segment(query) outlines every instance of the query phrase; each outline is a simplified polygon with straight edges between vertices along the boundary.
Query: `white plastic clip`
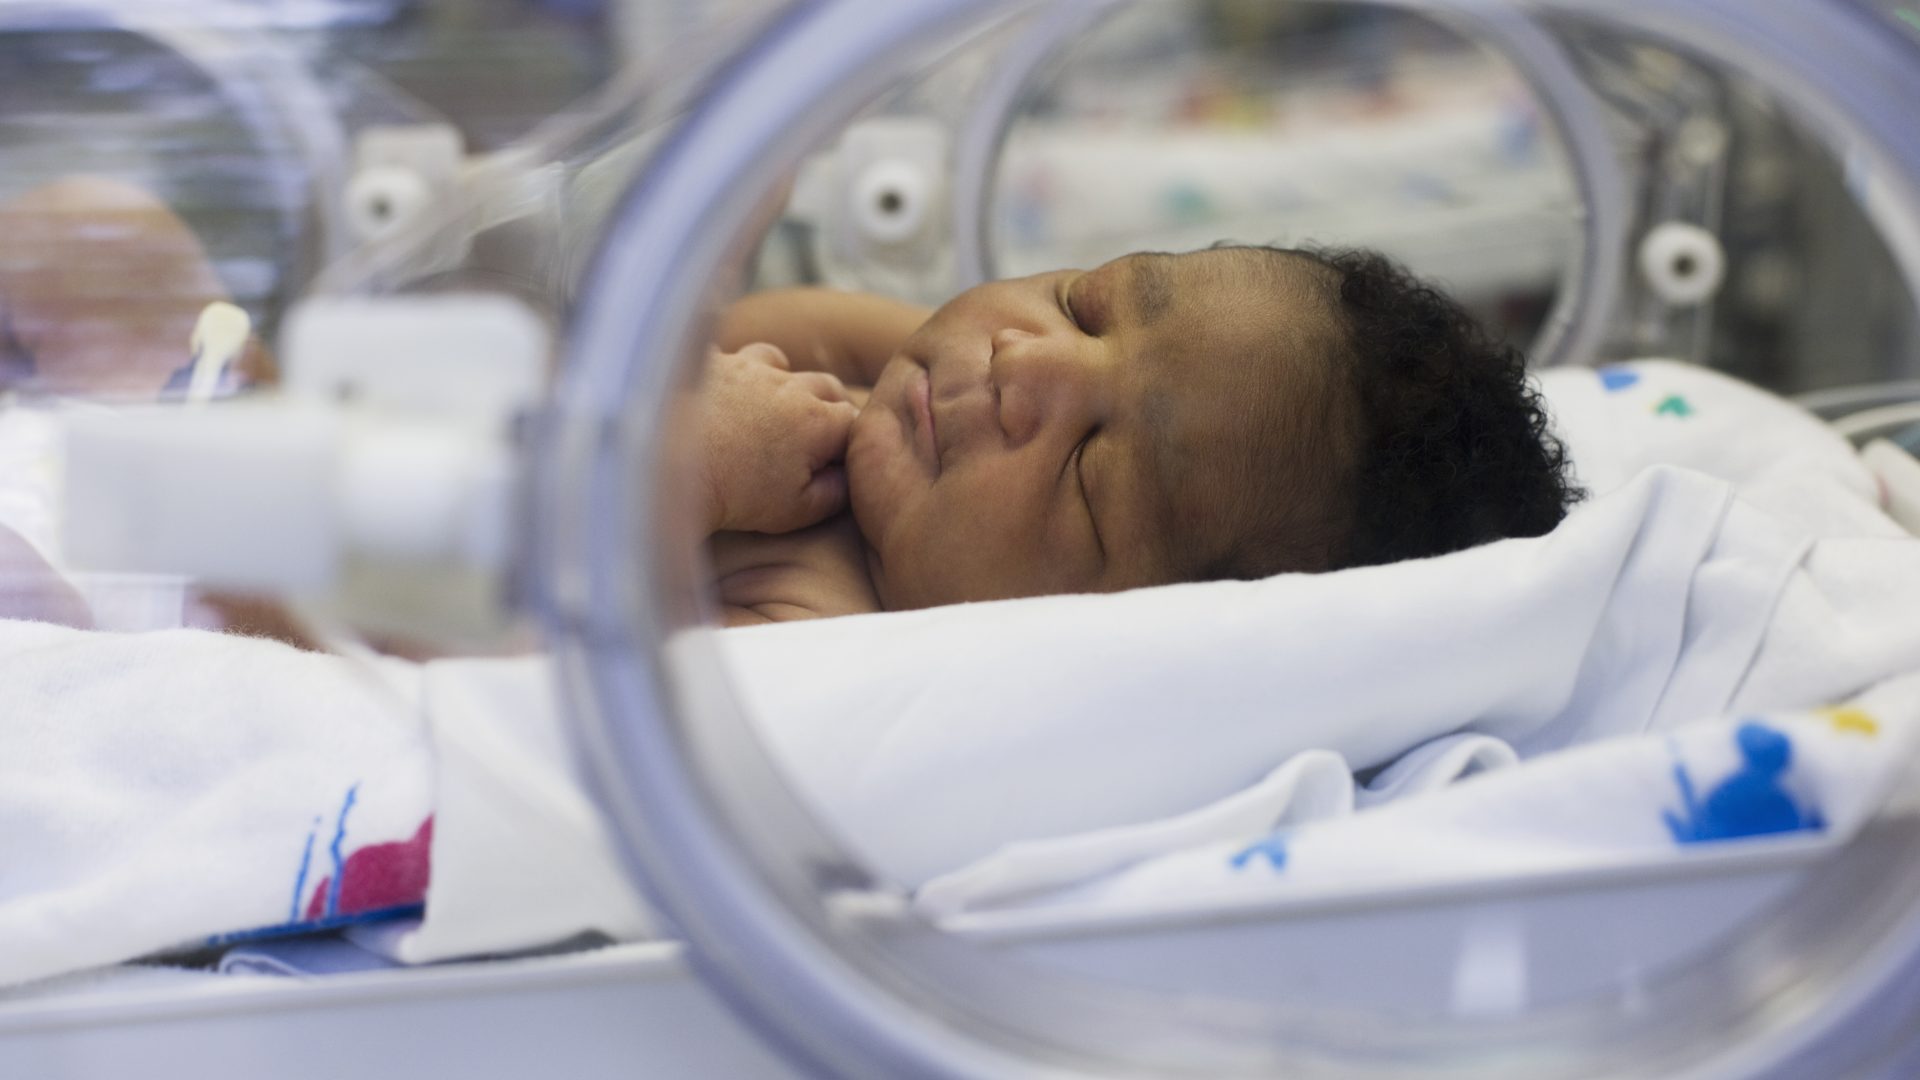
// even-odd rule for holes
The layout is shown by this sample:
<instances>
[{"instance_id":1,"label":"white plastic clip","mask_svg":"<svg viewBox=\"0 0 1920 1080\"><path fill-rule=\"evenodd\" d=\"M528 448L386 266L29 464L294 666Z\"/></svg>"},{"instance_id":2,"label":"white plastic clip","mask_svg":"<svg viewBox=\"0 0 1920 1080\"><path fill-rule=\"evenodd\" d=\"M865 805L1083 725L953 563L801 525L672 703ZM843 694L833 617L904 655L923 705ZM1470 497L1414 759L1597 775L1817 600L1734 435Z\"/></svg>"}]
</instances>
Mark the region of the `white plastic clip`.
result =
<instances>
[{"instance_id":1,"label":"white plastic clip","mask_svg":"<svg viewBox=\"0 0 1920 1080\"><path fill-rule=\"evenodd\" d=\"M192 366L185 398L188 403L199 404L212 400L217 393L224 374L244 353L251 331L251 320L245 311L231 303L217 301L207 305L200 314L190 340Z\"/></svg>"}]
</instances>

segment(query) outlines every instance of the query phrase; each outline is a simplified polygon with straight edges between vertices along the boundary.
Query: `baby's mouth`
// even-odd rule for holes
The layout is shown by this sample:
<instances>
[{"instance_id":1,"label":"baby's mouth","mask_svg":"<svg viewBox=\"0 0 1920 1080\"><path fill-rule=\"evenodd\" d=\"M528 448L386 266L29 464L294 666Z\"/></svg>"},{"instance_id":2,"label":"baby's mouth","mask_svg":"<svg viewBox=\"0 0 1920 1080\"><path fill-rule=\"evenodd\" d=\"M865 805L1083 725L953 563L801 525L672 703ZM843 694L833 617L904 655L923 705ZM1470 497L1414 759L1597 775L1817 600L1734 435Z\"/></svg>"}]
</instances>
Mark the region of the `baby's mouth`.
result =
<instances>
[{"instance_id":1,"label":"baby's mouth","mask_svg":"<svg viewBox=\"0 0 1920 1080\"><path fill-rule=\"evenodd\" d=\"M914 430L913 435L937 475L940 471L939 445L932 407L932 396L930 374L926 368L916 368L907 387L907 403Z\"/></svg>"}]
</instances>

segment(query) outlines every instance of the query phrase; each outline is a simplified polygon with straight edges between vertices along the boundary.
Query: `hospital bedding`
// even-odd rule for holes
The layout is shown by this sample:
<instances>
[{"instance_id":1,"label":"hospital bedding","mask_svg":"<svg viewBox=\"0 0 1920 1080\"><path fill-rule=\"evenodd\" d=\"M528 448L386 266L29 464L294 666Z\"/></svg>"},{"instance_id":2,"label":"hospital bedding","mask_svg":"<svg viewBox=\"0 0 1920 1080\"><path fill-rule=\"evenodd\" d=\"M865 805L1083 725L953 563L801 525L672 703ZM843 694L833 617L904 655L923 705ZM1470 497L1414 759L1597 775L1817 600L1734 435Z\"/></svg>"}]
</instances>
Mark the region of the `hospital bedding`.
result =
<instances>
[{"instance_id":1,"label":"hospital bedding","mask_svg":"<svg viewBox=\"0 0 1920 1080\"><path fill-rule=\"evenodd\" d=\"M0 986L165 950L254 942L294 933L341 929L368 951L403 962L520 951L567 939L589 929L627 940L646 935L649 926L565 746L548 670L539 660L368 663L298 651L273 642L180 630L135 635L86 632L42 624L0 621L0 676L7 690L8 720L0 729Z\"/></svg>"},{"instance_id":2,"label":"hospital bedding","mask_svg":"<svg viewBox=\"0 0 1920 1080\"><path fill-rule=\"evenodd\" d=\"M336 926L394 910L419 910L435 808L428 740L419 722L419 681L406 664L366 668L264 642L179 630L136 635L85 632L45 624L0 622L0 681L7 701L0 748L0 967L9 983L108 962L233 932Z\"/></svg>"},{"instance_id":3,"label":"hospital bedding","mask_svg":"<svg viewBox=\"0 0 1920 1080\"><path fill-rule=\"evenodd\" d=\"M1113 597L1063 597L730 632L720 637L777 758L853 847L939 912L1043 896L1046 889L1139 891L1192 867L1195 892L1324 875L1314 831L1367 830L1384 843L1394 806L1476 806L1539 797L1535 768L1616 770L1642 797L1637 839L1675 846L1667 815L1715 834L1704 809L1740 774L1741 732L1756 724L1791 743L1774 787L1823 837L1843 837L1866 804L1834 801L1835 780L1857 768L1865 791L1908 726L1901 708L1865 711L1875 736L1808 710L1920 667L1920 634L1906 617L1920 601L1920 552L1875 507L1876 485L1843 441L1774 399L1693 368L1651 364L1550 375L1552 398L1594 498L1561 531L1428 561L1333 575L1183 586ZM0 727L0 831L47 836L31 867L0 873L0 980L11 982L310 917L339 833L342 868L360 846L409 844L433 814L425 921L355 931L388 953L411 961L523 947L592 927L631 937L647 929L560 744L548 672L537 660L384 668L377 691L352 662L192 632L127 638L13 623L0 632L0 677L41 723ZM96 763L154 801L76 829L99 784ZM128 730L149 753L162 733L169 766L142 789L137 757L114 754ZM255 760L317 752L291 784L244 779ZM1647 736L1512 768L1512 762L1604 737ZM103 669L117 697L63 692ZM311 883L297 873L308 835L325 858ZM412 793L376 814L375 787ZM1492 811L1462 811L1450 844ZM555 881L596 883L562 899ZM1640 468L1658 458L1690 468Z\"/></svg>"},{"instance_id":4,"label":"hospital bedding","mask_svg":"<svg viewBox=\"0 0 1920 1080\"><path fill-rule=\"evenodd\" d=\"M922 886L916 899L921 910L936 917L1009 906L1094 913L1206 909L1250 899L1333 897L1685 860L1696 846L1767 837L1830 847L1844 841L1867 819L1902 770L1920 724L1920 680L1904 679L1845 706L1723 718L1660 735L1606 740L1539 757L1522 768L1511 758L1476 748L1499 764L1473 771L1444 771L1443 782L1486 773L1469 783L1435 783L1421 799L1400 799L1356 815L1353 798L1338 793L1350 776L1341 761L1320 761L1318 805L1302 806L1297 791L1270 782L1308 761L1289 761L1272 778L1216 806L1186 814L1178 844L1164 843L1165 823L1016 845Z\"/></svg>"},{"instance_id":5,"label":"hospital bedding","mask_svg":"<svg viewBox=\"0 0 1920 1080\"><path fill-rule=\"evenodd\" d=\"M1916 670L1912 545L1875 507L1883 492L1845 444L1804 415L1751 388L1681 364L1647 363L1546 376L1557 419L1586 481L1614 500L1625 477L1648 478L1655 461L1682 462L1730 481L1739 495L1722 533L1757 527L1805 537L1806 551L1780 583L1766 633L1723 703L1685 691L1700 665L1676 664L1665 694L1683 694L1684 707L1650 719L1637 737L1592 741L1514 769L1521 756L1507 742L1479 733L1484 717L1402 754L1364 786L1356 784L1346 759L1325 749L1303 751L1242 792L1168 820L1015 844L921 886L916 902L928 914L947 915L999 905L1092 911L1204 906L1250 896L1280 897L1427 886L1464 879L1684 858L1691 845L1793 832L1798 843L1838 844L1864 820L1910 752L1920 720L1920 677L1897 674ZM1700 641L1739 624L1701 602L1754 568L1724 564L1696 570L1685 632ZM1768 506L1767 520L1741 521L1743 506ZM1426 797L1363 814L1353 812L1416 793ZM1848 705L1817 707L1865 687L1874 688ZM1565 529L1562 535L1590 525L1591 507ZM1443 791L1453 781L1480 772L1494 775ZM1733 670L1738 649L1715 666Z\"/></svg>"}]
</instances>

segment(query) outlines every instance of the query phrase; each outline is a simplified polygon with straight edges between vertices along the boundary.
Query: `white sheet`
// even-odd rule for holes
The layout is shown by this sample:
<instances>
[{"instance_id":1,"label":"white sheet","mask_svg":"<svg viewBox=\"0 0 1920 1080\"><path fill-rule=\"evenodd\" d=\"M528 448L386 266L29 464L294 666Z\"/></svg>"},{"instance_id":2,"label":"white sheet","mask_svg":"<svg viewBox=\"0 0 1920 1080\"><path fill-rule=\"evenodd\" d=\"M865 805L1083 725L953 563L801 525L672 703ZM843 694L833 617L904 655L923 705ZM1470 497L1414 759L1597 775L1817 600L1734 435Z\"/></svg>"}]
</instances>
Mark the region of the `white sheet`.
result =
<instances>
[{"instance_id":1,"label":"white sheet","mask_svg":"<svg viewBox=\"0 0 1920 1080\"><path fill-rule=\"evenodd\" d=\"M1612 740L1576 747L1365 813L1276 828L1220 828L1201 841L1163 849L1153 858L1106 863L1104 870L1050 878L1039 866L1049 856L1086 871L1085 854L1111 837L1056 841L1013 874L990 875L993 859L929 884L916 900L930 914L949 915L995 907L1071 908L1080 913L1193 910L1247 898L1329 896L1497 879L1512 875L1681 861L1712 845L1782 843L1838 846L1865 821L1909 760L1920 728L1920 679L1906 676L1838 709L1723 718L1666 734Z\"/></svg>"},{"instance_id":2,"label":"white sheet","mask_svg":"<svg viewBox=\"0 0 1920 1080\"><path fill-rule=\"evenodd\" d=\"M180 630L136 635L81 631L46 624L0 621L0 680L8 703L0 736L0 985L127 959L235 931L340 924L379 910L395 869L423 880L433 806L429 746L421 718L417 672L408 664L364 666L259 640Z\"/></svg>"},{"instance_id":3,"label":"white sheet","mask_svg":"<svg viewBox=\"0 0 1920 1080\"><path fill-rule=\"evenodd\" d=\"M1803 553L1805 542L1764 515L1734 505L1726 483L1682 470L1656 469L1587 505L1551 536L1508 541L1435 559L1324 575L1287 575L1261 582L1184 585L1116 596L1073 596L729 631L723 640L746 700L779 759L860 852L911 886L1009 843L1135 823L1185 812L1233 794L1305 749L1332 749L1356 769L1383 765L1411 747L1460 730L1496 736L1526 756L1592 739L1663 729L1722 710L1750 665L1776 599Z\"/></svg>"}]
</instances>

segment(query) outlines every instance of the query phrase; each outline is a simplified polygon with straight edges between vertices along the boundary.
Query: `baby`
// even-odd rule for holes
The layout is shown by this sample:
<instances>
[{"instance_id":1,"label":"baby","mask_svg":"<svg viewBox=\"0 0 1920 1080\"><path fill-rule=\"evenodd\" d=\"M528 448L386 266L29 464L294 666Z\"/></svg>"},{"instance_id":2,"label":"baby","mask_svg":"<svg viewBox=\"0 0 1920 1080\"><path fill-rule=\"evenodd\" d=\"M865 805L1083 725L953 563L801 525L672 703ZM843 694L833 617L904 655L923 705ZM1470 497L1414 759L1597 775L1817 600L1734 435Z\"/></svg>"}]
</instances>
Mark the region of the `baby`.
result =
<instances>
[{"instance_id":1,"label":"baby","mask_svg":"<svg viewBox=\"0 0 1920 1080\"><path fill-rule=\"evenodd\" d=\"M748 295L725 315L701 399L717 594L729 626L1055 593L1111 591L1165 583L1329 570L1439 554L1489 541L1550 531L1578 495L1518 351L1493 344L1458 304L1375 253L1220 247L1187 254L1135 253L1087 272L1069 270L980 285L932 312L874 297L806 289Z\"/></svg>"},{"instance_id":2,"label":"baby","mask_svg":"<svg viewBox=\"0 0 1920 1080\"><path fill-rule=\"evenodd\" d=\"M753 294L727 312L701 395L710 533L720 601L731 624L1355 566L1434 554L1553 528L1574 496L1517 352L1492 345L1457 305L1376 255L1226 247L1182 255L1135 254L1086 272L1065 271L978 286L933 312L875 297L808 289ZM77 177L0 206L0 383L23 376L44 392L150 397L175 373L194 317L223 291L192 231L152 195L113 182ZM39 582L52 572L0 529L0 579ZM258 349L248 355L256 379L270 371Z\"/></svg>"}]
</instances>

